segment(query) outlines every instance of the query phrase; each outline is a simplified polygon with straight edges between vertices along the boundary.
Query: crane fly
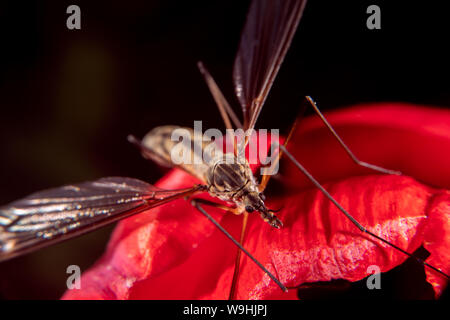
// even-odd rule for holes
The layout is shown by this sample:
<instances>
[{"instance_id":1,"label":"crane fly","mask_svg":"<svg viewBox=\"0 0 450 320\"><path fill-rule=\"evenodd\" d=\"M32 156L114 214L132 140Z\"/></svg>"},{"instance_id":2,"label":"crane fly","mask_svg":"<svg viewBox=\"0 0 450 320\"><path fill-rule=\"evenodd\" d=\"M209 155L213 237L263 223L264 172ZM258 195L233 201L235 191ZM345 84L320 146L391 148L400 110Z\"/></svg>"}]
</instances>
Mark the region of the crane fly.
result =
<instances>
[{"instance_id":1,"label":"crane fly","mask_svg":"<svg viewBox=\"0 0 450 320\"><path fill-rule=\"evenodd\" d=\"M230 298L234 298L239 275L240 255L242 251L250 258L284 291L288 289L242 246L248 215L253 212L258 212L264 221L274 228L282 228L282 223L265 203L264 191L273 172L267 171L258 183L243 153L250 140L247 136L239 141L233 139L233 152L227 153L216 150L214 157L195 163L175 164L170 156L177 143L170 138L176 130L182 129L187 132L188 142L180 151L193 156L192 146L197 144L202 153L207 146L196 138L192 129L173 126L161 126L151 131L141 140L129 135L129 141L139 148L143 156L165 166L180 168L204 182L189 188L174 190L163 190L140 180L124 177L111 177L52 189L35 193L0 208L0 262L51 244L77 236L176 199L189 197L192 205L209 219L238 246L230 292ZM268 0L254 0L250 6L233 67L233 80L236 94L243 113L243 122L236 115L203 63L199 62L198 66L218 107L227 129L242 129L245 133L253 130L268 94L292 40L307 1L297 0L274 1ZM407 255L412 255L368 230L352 217L306 170L292 155L286 147L295 125L283 145L277 145L276 164L284 153L335 206L363 232ZM243 216L240 240L236 240L209 215L204 206L213 206ZM345 144L321 113L311 98L307 96L307 100L344 149L357 164L385 174L401 174L396 171L386 169L360 161ZM195 198L197 194L206 192L216 198L226 201L230 206ZM425 265L447 277L442 271L421 261Z\"/></svg>"}]
</instances>

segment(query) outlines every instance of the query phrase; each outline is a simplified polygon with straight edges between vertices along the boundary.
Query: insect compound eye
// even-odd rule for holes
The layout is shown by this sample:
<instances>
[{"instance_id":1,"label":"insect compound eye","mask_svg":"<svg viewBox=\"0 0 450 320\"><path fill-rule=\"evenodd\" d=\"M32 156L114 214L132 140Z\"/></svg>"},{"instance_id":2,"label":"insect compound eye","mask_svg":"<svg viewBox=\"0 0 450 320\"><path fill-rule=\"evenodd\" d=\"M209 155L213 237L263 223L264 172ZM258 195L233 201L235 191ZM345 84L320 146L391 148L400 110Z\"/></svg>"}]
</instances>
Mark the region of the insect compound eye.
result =
<instances>
[{"instance_id":1,"label":"insect compound eye","mask_svg":"<svg viewBox=\"0 0 450 320\"><path fill-rule=\"evenodd\" d=\"M245 207L245 210L249 213L250 213L254 211L254 208L252 206L248 205Z\"/></svg>"},{"instance_id":2,"label":"insect compound eye","mask_svg":"<svg viewBox=\"0 0 450 320\"><path fill-rule=\"evenodd\" d=\"M259 196L261 200L265 201L266 200L266 196L262 193L260 193Z\"/></svg>"}]
</instances>

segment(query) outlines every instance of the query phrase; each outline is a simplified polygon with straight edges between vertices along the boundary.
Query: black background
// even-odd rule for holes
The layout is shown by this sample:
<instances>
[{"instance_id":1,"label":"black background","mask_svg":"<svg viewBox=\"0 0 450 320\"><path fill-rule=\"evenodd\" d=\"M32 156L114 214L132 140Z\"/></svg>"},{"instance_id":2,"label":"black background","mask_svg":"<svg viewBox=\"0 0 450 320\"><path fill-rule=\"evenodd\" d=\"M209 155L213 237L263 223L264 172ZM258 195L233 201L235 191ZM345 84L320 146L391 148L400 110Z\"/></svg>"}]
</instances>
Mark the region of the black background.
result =
<instances>
[{"instance_id":1,"label":"black background","mask_svg":"<svg viewBox=\"0 0 450 320\"><path fill-rule=\"evenodd\" d=\"M0 203L4 204L37 190L107 176L128 176L154 182L163 174L156 165L144 160L126 140L127 134L143 135L154 126L165 124L192 126L194 120L204 120L204 127L222 127L220 116L196 67L197 60L203 60L232 104L236 106L231 78L232 65L249 2L245 1L128 1L1 1L0 6L0 140L1 144L0 189ZM267 101L258 123L259 127L285 129L295 116L305 94L313 96L324 111L363 102L400 101L448 108L450 104L449 75L450 68L448 42L449 28L447 8L441 5L406 1L309 1L292 46ZM100 256L108 239L112 227L0 264L0 298L9 299L31 298L42 299L58 299L65 290L66 266L77 263L84 271ZM82 30L67 30L66 25L66 9L71 3L81 6ZM366 7L377 3L381 9L382 30L367 30L366 25Z\"/></svg>"}]
</instances>

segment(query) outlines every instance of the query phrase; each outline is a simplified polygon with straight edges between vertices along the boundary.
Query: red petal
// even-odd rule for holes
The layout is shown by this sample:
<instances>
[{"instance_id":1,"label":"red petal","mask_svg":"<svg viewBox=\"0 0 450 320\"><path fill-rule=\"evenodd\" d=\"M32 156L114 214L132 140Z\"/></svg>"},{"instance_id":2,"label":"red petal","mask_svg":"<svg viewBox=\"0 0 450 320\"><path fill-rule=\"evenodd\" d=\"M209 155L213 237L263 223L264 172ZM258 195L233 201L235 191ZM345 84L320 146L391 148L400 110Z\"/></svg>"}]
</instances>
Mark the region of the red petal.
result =
<instances>
[{"instance_id":1,"label":"red petal","mask_svg":"<svg viewBox=\"0 0 450 320\"><path fill-rule=\"evenodd\" d=\"M147 298L172 299L227 298L230 286L236 247L184 200L178 200L122 221L115 230L106 253L94 267L82 275L82 289L67 291L64 299L140 299ZM406 258L391 249L377 245L363 235L317 191L312 189L298 191L294 195L270 199L267 204L272 208L285 207L279 214L286 226L281 230L274 230L255 215L250 218L245 246L285 284L292 286L302 283L341 277L350 280L357 280L366 276L367 266L375 264L385 271L401 263ZM431 184L449 187L450 183L450 169L445 163L450 156L450 112L393 104L355 108L330 114L328 118L359 158L387 167L401 170ZM358 219L377 233L410 252L423 242L431 254L428 262L449 273L449 194L422 185L410 178L393 176L370 176L350 179L327 185L331 193ZM306 166L324 182L369 172L351 163L325 129L319 129L318 121L307 119L290 144L290 148ZM239 298L295 298L295 291L285 294L245 257L244 257L238 291ZM176 188L191 185L197 181L181 171L173 171L158 183L161 188ZM241 218L211 208L210 211L236 237L239 233ZM293 186L300 187L310 185L286 162L285 165ZM428 272L429 279L438 293L442 290L443 279Z\"/></svg>"},{"instance_id":2,"label":"red petal","mask_svg":"<svg viewBox=\"0 0 450 320\"><path fill-rule=\"evenodd\" d=\"M359 159L387 168L400 170L406 175L412 176L419 181L435 186L450 188L450 167L447 162L450 157L450 111L443 109L424 107L401 103L385 103L360 105L327 114L327 118L342 138ZM309 117L302 121L289 147L300 162L320 181L339 180L350 176L372 174L371 170L357 166L352 162L343 149L325 127L318 117ZM310 182L293 166L288 163L285 167L285 175L294 185L303 186L310 186Z\"/></svg>"},{"instance_id":3,"label":"red petal","mask_svg":"<svg viewBox=\"0 0 450 320\"><path fill-rule=\"evenodd\" d=\"M269 270L277 274L285 285L293 287L306 282L327 281L340 278L352 281L359 280L371 274L367 269L370 265L376 265L384 272L402 263L407 257L392 248L381 244L360 232L348 219L317 190L310 190L282 199L278 199L271 205L275 207L284 204L285 209L280 217L284 222L285 227L281 232L257 225L256 221L249 224L249 237L246 245ZM448 273L449 238L444 235L450 226L448 194L431 189L407 177L376 175L350 179L326 186L338 202L346 208L350 208L353 216L373 232L412 253L423 242L434 258L428 261ZM282 299L286 298L279 288L247 259L243 264L239 287L240 298L261 299ZM440 286L445 283L445 279L430 271ZM437 240L436 247L428 245L429 241ZM438 292L442 288L434 286Z\"/></svg>"},{"instance_id":4,"label":"red petal","mask_svg":"<svg viewBox=\"0 0 450 320\"><path fill-rule=\"evenodd\" d=\"M424 247L432 254L426 262L434 266L442 266L442 270L448 275L450 271L449 265L450 259L450 192L444 192L443 192L435 196L429 206L428 215L429 220L424 231ZM427 281L432 284L437 296L441 294L447 283L443 277L432 270L426 268Z\"/></svg>"}]
</instances>

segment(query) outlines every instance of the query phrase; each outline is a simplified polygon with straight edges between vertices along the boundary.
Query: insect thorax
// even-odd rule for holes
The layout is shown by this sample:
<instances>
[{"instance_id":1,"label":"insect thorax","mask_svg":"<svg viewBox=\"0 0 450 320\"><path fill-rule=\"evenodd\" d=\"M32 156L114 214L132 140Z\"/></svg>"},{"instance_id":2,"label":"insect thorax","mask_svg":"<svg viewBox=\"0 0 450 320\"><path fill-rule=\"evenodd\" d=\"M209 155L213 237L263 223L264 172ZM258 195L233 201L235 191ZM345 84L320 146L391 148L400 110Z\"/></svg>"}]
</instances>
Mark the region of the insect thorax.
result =
<instances>
[{"instance_id":1,"label":"insect thorax","mask_svg":"<svg viewBox=\"0 0 450 320\"><path fill-rule=\"evenodd\" d=\"M226 201L231 201L239 205L244 205L242 201L243 196L250 193L258 193L256 181L248 163L245 158L241 159L237 157L232 153L222 153L222 149L209 149L211 143L195 139L193 129L173 126L162 126L154 129L144 137L143 143L147 149L152 151L151 158L159 163L170 165L173 164L172 156L180 154L187 155L187 162L177 164L177 166L204 181L208 186L208 192L213 196ZM183 129L186 133L181 141L171 139L175 129ZM196 158L202 161L193 161Z\"/></svg>"},{"instance_id":2,"label":"insect thorax","mask_svg":"<svg viewBox=\"0 0 450 320\"><path fill-rule=\"evenodd\" d=\"M222 158L216 160L214 164L210 166L205 176L208 186L208 190L210 194L223 200L230 200L235 201L239 199L244 192L253 191L257 192L256 183L255 179L247 162L245 161L240 161L232 154L225 154Z\"/></svg>"}]
</instances>

